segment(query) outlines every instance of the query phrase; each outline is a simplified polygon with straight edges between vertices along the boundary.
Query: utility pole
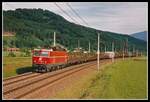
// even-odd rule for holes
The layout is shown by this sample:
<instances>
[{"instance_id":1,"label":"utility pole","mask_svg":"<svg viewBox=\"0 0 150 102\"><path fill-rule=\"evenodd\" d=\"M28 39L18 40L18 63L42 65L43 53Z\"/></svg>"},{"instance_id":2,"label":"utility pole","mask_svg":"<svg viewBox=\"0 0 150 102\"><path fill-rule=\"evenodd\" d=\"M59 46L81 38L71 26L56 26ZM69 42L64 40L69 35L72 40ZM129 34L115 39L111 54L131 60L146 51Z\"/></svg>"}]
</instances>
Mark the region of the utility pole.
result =
<instances>
[{"instance_id":1,"label":"utility pole","mask_svg":"<svg viewBox=\"0 0 150 102\"><path fill-rule=\"evenodd\" d=\"M90 52L90 40L89 42L89 54Z\"/></svg>"},{"instance_id":2,"label":"utility pole","mask_svg":"<svg viewBox=\"0 0 150 102\"><path fill-rule=\"evenodd\" d=\"M105 53L106 51L106 44L105 46Z\"/></svg>"},{"instance_id":3,"label":"utility pole","mask_svg":"<svg viewBox=\"0 0 150 102\"><path fill-rule=\"evenodd\" d=\"M138 57L138 48L136 51L137 53L136 53Z\"/></svg>"},{"instance_id":4,"label":"utility pole","mask_svg":"<svg viewBox=\"0 0 150 102\"><path fill-rule=\"evenodd\" d=\"M78 50L80 47L80 41L78 39Z\"/></svg>"},{"instance_id":5,"label":"utility pole","mask_svg":"<svg viewBox=\"0 0 150 102\"><path fill-rule=\"evenodd\" d=\"M143 56L142 51L141 52L141 56Z\"/></svg>"},{"instance_id":6,"label":"utility pole","mask_svg":"<svg viewBox=\"0 0 150 102\"><path fill-rule=\"evenodd\" d=\"M54 46L56 46L56 33L54 31Z\"/></svg>"},{"instance_id":7,"label":"utility pole","mask_svg":"<svg viewBox=\"0 0 150 102\"><path fill-rule=\"evenodd\" d=\"M132 51L134 52L132 52L134 56L135 51L135 48L133 44L133 50Z\"/></svg>"},{"instance_id":8,"label":"utility pole","mask_svg":"<svg viewBox=\"0 0 150 102\"><path fill-rule=\"evenodd\" d=\"M99 38L100 34L98 32L98 43L97 56L97 62L98 72L99 70L99 53L100 55L99 48Z\"/></svg>"},{"instance_id":9,"label":"utility pole","mask_svg":"<svg viewBox=\"0 0 150 102\"><path fill-rule=\"evenodd\" d=\"M126 37L124 44L124 53L125 55L128 54L128 47L127 43L127 39Z\"/></svg>"},{"instance_id":10,"label":"utility pole","mask_svg":"<svg viewBox=\"0 0 150 102\"><path fill-rule=\"evenodd\" d=\"M112 58L112 62L114 62L114 53L115 55L114 48L114 42L112 42L112 50L113 54Z\"/></svg>"},{"instance_id":11,"label":"utility pole","mask_svg":"<svg viewBox=\"0 0 150 102\"><path fill-rule=\"evenodd\" d=\"M128 56L128 38L126 38L126 52Z\"/></svg>"},{"instance_id":12,"label":"utility pole","mask_svg":"<svg viewBox=\"0 0 150 102\"><path fill-rule=\"evenodd\" d=\"M124 42L123 44L123 61L124 59Z\"/></svg>"},{"instance_id":13,"label":"utility pole","mask_svg":"<svg viewBox=\"0 0 150 102\"><path fill-rule=\"evenodd\" d=\"M132 55L130 45L129 48L129 57L130 59Z\"/></svg>"}]
</instances>

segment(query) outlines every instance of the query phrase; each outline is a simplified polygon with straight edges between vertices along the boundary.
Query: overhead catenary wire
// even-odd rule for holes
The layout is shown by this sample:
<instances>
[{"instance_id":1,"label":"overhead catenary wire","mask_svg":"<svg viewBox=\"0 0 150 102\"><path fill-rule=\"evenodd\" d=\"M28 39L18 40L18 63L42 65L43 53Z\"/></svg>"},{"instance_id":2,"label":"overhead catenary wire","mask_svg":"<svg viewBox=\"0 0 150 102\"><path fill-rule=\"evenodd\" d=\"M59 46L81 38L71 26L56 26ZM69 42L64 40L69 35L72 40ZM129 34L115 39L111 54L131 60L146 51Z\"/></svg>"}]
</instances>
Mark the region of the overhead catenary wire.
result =
<instances>
[{"instance_id":1,"label":"overhead catenary wire","mask_svg":"<svg viewBox=\"0 0 150 102\"><path fill-rule=\"evenodd\" d=\"M82 19L81 16L70 6L72 5L66 4L76 16L78 16L79 19L88 26L90 25L84 20L83 21L83 17ZM81 24L76 21L79 21L71 17L68 13L69 12L64 11L55 1L55 5L64 13L74 21L78 23L80 26ZM80 46L80 44L78 39L78 49Z\"/></svg>"},{"instance_id":2,"label":"overhead catenary wire","mask_svg":"<svg viewBox=\"0 0 150 102\"><path fill-rule=\"evenodd\" d=\"M75 23L80 24L73 18L64 10L55 2L53 3L64 13L70 18L71 18L71 21L72 19Z\"/></svg>"},{"instance_id":3,"label":"overhead catenary wire","mask_svg":"<svg viewBox=\"0 0 150 102\"><path fill-rule=\"evenodd\" d=\"M76 16L78 16L79 19L88 26L90 25L77 13L74 9L73 9L69 3L66 3L67 6L73 11Z\"/></svg>"}]
</instances>

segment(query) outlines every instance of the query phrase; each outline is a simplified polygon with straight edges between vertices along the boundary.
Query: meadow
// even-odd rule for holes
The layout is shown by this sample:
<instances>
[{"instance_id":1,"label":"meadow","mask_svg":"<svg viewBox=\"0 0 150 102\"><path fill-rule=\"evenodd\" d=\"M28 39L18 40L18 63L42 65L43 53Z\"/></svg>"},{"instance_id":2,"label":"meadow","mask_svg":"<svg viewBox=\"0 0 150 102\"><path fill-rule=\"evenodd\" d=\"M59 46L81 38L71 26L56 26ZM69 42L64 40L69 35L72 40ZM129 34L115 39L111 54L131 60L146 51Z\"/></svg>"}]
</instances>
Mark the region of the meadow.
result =
<instances>
[{"instance_id":1,"label":"meadow","mask_svg":"<svg viewBox=\"0 0 150 102\"><path fill-rule=\"evenodd\" d=\"M101 66L101 70L99 72L97 71L92 72L88 75L81 79L81 78L73 85L69 87L61 92L60 92L53 98L62 98L89 99L146 99L147 97L147 60L144 58L129 58L129 59L117 61L114 63Z\"/></svg>"},{"instance_id":2,"label":"meadow","mask_svg":"<svg viewBox=\"0 0 150 102\"><path fill-rule=\"evenodd\" d=\"M30 72L32 69L31 65L32 67L32 58L30 57L11 57L3 56L3 78L5 78L13 76L27 72Z\"/></svg>"},{"instance_id":3,"label":"meadow","mask_svg":"<svg viewBox=\"0 0 150 102\"><path fill-rule=\"evenodd\" d=\"M80 79L71 86L55 95L54 98L69 98L88 99L143 99L147 98L147 59L143 57L142 58L138 57L140 58L129 58L125 60L114 61L116 62L109 64L108 64L101 66L100 71L94 71ZM32 71L32 58L30 57L8 57L4 56L3 59L3 78L5 78Z\"/></svg>"}]
</instances>

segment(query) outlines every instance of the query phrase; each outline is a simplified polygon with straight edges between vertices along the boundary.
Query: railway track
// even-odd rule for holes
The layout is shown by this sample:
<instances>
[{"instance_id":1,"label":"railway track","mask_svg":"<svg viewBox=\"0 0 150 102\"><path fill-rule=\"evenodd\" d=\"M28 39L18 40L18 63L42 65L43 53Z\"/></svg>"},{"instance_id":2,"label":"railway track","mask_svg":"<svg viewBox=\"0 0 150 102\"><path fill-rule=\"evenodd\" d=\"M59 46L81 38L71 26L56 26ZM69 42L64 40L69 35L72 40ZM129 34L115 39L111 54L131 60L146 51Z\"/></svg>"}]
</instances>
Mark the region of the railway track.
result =
<instances>
[{"instance_id":1,"label":"railway track","mask_svg":"<svg viewBox=\"0 0 150 102\"><path fill-rule=\"evenodd\" d=\"M93 62L90 62L82 64L71 66L67 68L62 69L57 71L50 72L41 74L42 73L34 73L26 75L20 76L20 79L19 77L13 78L6 80L4 80L3 89L3 97L6 99L18 99L29 94L30 94L35 91L53 83L66 77L72 74L80 71L86 68L90 68L90 67L95 65L96 68L96 61L91 61ZM100 63L108 60L112 60L110 59L103 59L105 60L100 60ZM13 82L14 81L16 82Z\"/></svg>"},{"instance_id":2,"label":"railway track","mask_svg":"<svg viewBox=\"0 0 150 102\"><path fill-rule=\"evenodd\" d=\"M28 92L16 97L17 98L21 98L26 95L28 95L28 94L38 90L39 89L40 89L47 86L48 85L52 85L53 83L62 79L69 76L69 75L73 75L72 74L80 71L83 70L88 67L94 66L95 64L94 65L84 66L84 69L83 67L77 70L72 71L71 69L69 72L62 73L64 74L56 77L58 78L55 77L53 80L46 82L48 83L45 83L42 85L33 89L34 90L31 90Z\"/></svg>"},{"instance_id":3,"label":"railway track","mask_svg":"<svg viewBox=\"0 0 150 102\"><path fill-rule=\"evenodd\" d=\"M39 76L41 73L26 73L28 74L23 75L25 74L21 75L18 75L18 76L7 79L2 80L4 81L3 84L4 86L12 84L20 81L25 80L30 78Z\"/></svg>"},{"instance_id":4,"label":"railway track","mask_svg":"<svg viewBox=\"0 0 150 102\"><path fill-rule=\"evenodd\" d=\"M26 73L14 76L3 79L3 81L8 81L13 79L20 78L22 76L27 76L34 73L30 72L27 72L29 73Z\"/></svg>"},{"instance_id":5,"label":"railway track","mask_svg":"<svg viewBox=\"0 0 150 102\"><path fill-rule=\"evenodd\" d=\"M39 74L35 77L31 77L31 76L27 78L27 77L22 79L26 79L22 81L21 82L21 78L19 81L17 81L14 83L11 82L10 84L4 84L4 88L3 86L4 91L3 92L4 98L16 98L14 99L20 98L25 95L26 95L43 87L50 84L67 76L84 69L84 68L88 68L90 66L95 65L95 61L93 62L91 62L79 65L72 66L69 68L64 69L56 71L55 73L47 73L39 75ZM57 78L54 78L58 76L61 76Z\"/></svg>"}]
</instances>

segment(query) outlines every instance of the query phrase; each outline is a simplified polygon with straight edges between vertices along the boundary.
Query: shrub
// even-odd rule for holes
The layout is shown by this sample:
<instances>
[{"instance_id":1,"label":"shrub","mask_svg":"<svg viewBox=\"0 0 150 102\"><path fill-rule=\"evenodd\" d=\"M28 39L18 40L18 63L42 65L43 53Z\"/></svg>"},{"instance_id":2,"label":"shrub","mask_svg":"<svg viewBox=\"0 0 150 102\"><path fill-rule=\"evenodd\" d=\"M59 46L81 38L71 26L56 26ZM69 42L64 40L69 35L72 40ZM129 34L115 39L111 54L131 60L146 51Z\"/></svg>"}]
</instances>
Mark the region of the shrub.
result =
<instances>
[{"instance_id":1,"label":"shrub","mask_svg":"<svg viewBox=\"0 0 150 102\"><path fill-rule=\"evenodd\" d=\"M30 57L31 56L31 52L27 49L22 49L21 51L21 55L19 56L24 57Z\"/></svg>"},{"instance_id":2,"label":"shrub","mask_svg":"<svg viewBox=\"0 0 150 102\"><path fill-rule=\"evenodd\" d=\"M25 54L26 58L27 57L31 56L31 54L28 49L27 51L26 49Z\"/></svg>"},{"instance_id":3,"label":"shrub","mask_svg":"<svg viewBox=\"0 0 150 102\"><path fill-rule=\"evenodd\" d=\"M8 56L11 57L16 57L15 53L11 52L9 52Z\"/></svg>"}]
</instances>

